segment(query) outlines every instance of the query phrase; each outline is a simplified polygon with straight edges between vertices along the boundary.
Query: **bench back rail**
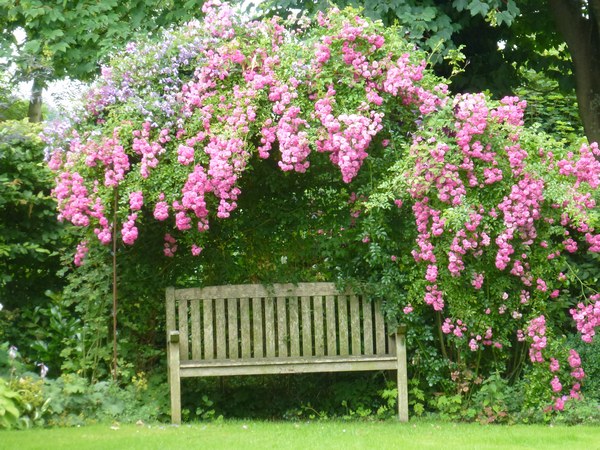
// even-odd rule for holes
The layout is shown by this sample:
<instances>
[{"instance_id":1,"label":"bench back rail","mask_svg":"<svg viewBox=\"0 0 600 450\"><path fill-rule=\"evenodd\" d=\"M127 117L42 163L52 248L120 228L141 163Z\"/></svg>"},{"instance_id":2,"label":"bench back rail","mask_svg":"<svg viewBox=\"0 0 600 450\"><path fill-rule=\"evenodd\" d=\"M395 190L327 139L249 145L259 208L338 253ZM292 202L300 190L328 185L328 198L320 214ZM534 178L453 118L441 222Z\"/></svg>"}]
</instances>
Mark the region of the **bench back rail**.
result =
<instances>
[{"instance_id":1,"label":"bench back rail","mask_svg":"<svg viewBox=\"0 0 600 450\"><path fill-rule=\"evenodd\" d=\"M331 283L302 283L298 285L284 284L267 287L260 285L235 285L175 290L170 288L167 293L167 330L179 330L180 361L223 360L271 358L370 355L395 355L394 341L389 337L380 306L352 293L339 293Z\"/></svg>"}]
</instances>

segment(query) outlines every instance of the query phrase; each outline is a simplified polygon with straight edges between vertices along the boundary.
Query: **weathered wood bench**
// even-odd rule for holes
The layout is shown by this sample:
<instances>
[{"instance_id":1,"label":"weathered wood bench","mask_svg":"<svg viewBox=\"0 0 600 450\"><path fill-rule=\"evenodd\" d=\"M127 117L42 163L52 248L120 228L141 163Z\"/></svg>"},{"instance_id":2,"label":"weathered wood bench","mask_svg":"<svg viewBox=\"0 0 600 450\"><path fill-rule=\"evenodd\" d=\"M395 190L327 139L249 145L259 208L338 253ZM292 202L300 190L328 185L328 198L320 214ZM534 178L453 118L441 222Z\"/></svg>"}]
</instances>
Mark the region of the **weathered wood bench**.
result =
<instances>
[{"instance_id":1,"label":"weathered wood bench","mask_svg":"<svg viewBox=\"0 0 600 450\"><path fill-rule=\"evenodd\" d=\"M185 289L167 288L166 293L166 309L169 375L172 422L178 425L181 421L181 378L188 377L382 370L396 370L398 385L398 412L400 421L408 421L405 331L402 327L389 333L379 305L351 293L339 293L333 283L300 283L296 285L288 284L264 285L232 285Z\"/></svg>"}]
</instances>

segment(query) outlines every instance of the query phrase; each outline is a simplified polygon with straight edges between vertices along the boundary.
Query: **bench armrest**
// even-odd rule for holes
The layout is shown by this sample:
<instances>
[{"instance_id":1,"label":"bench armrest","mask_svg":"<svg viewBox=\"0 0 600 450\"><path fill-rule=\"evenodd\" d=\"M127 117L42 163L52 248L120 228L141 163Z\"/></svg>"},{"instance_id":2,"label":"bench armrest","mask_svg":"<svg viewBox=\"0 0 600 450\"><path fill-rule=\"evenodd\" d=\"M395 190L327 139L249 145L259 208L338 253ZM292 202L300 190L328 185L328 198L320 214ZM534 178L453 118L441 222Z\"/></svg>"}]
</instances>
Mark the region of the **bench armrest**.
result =
<instances>
[{"instance_id":1,"label":"bench armrest","mask_svg":"<svg viewBox=\"0 0 600 450\"><path fill-rule=\"evenodd\" d=\"M179 343L180 339L180 336L179 331L170 331L169 334L169 341L170 343L175 344Z\"/></svg>"}]
</instances>

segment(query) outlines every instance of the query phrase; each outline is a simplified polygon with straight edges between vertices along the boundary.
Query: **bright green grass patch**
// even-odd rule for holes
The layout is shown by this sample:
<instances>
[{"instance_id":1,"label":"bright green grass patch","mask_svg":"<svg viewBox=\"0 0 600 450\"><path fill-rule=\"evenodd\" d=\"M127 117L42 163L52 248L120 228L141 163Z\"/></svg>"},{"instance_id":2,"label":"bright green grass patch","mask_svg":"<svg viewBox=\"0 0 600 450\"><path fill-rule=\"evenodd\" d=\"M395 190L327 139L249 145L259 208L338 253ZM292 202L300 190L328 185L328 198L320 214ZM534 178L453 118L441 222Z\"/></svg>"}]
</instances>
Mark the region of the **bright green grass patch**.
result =
<instances>
[{"instance_id":1,"label":"bright green grass patch","mask_svg":"<svg viewBox=\"0 0 600 450\"><path fill-rule=\"evenodd\" d=\"M584 449L589 450L600 449L600 427L586 426L565 427L561 426L526 425L504 426L417 421L406 424L391 422L378 423L362 422L312 422L308 423L272 422L227 422L203 423L176 427L168 425L122 425L115 429L109 425L97 425L73 428L35 429L20 431L0 431L0 448L21 450L40 449L82 450L87 449L131 450L200 449L342 449L462 449Z\"/></svg>"}]
</instances>

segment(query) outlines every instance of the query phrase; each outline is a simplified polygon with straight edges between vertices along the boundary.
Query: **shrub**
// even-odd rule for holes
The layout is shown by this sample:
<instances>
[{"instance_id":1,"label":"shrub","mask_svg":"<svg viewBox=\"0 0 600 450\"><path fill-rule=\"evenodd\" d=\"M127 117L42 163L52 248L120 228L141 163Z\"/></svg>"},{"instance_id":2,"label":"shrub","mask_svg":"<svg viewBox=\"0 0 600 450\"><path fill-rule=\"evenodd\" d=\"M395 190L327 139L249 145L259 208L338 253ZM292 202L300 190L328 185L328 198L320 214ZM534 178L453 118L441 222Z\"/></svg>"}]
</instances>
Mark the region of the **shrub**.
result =
<instances>
[{"instance_id":1,"label":"shrub","mask_svg":"<svg viewBox=\"0 0 600 450\"><path fill-rule=\"evenodd\" d=\"M492 389L501 385L495 373L512 383L525 373L524 408L563 410L567 400L578 398L584 372L575 350L566 348L561 336L576 326L586 341L591 341L597 325L600 296L594 283L580 277L569 256L600 252L596 203L600 181L600 150L595 142L571 150L542 132L524 127L525 102L513 96L496 101L481 93L450 95L446 83L429 72L425 57L395 31L364 19L353 10L333 10L312 22L301 19L294 30L286 30L278 20L248 21L225 4L213 0L204 4L205 21L165 32L160 42L133 42L106 67L75 122L46 137L58 183L52 193L59 203L59 218L80 230L81 239L72 262L81 267L90 251L108 257L107 247L117 238L120 281L135 300L137 286L146 296L136 271L161 253L167 258L147 272L163 276L180 284L267 281L297 275L352 284L371 298L382 298L389 322L407 322L412 331L408 338L423 386L444 391L435 404L449 415L477 416L469 397L478 391L483 409ZM486 415L499 421L505 412L503 407ZM263 213L269 226L253 232ZM456 372L462 392L453 392ZM575 324L564 323L568 311Z\"/></svg>"}]
</instances>

